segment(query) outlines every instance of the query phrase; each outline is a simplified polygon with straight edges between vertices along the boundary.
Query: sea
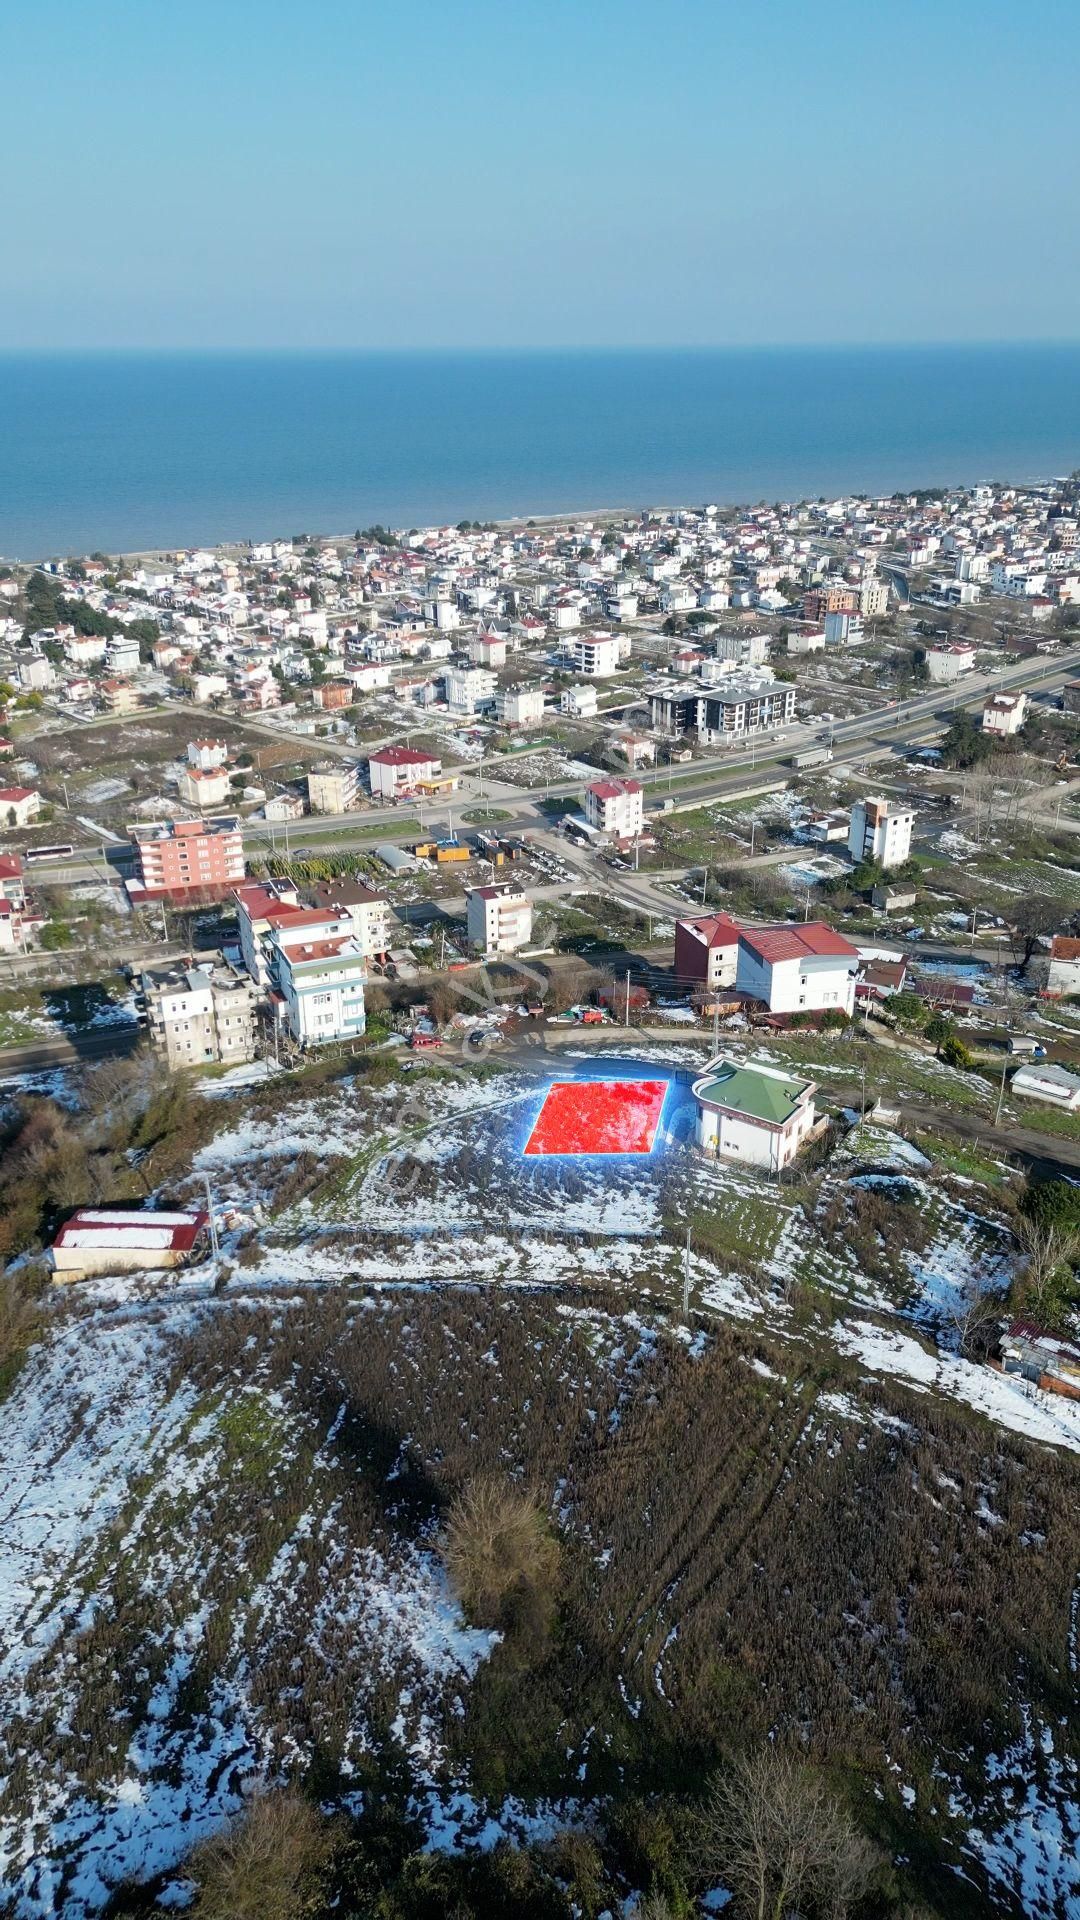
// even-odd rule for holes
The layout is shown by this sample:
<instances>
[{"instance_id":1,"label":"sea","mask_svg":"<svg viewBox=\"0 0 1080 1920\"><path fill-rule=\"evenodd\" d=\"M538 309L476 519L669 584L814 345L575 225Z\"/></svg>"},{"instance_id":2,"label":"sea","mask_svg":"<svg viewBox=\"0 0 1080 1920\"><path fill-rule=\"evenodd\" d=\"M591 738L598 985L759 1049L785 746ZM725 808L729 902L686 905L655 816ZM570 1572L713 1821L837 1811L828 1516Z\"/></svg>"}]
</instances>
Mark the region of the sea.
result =
<instances>
[{"instance_id":1,"label":"sea","mask_svg":"<svg viewBox=\"0 0 1080 1920\"><path fill-rule=\"evenodd\" d=\"M596 510L802 498L992 480L1022 482L1057 476L1080 466L1080 344L887 348L299 353L0 354L0 556L28 560L95 550L118 553L312 533L347 534L377 522L394 527Z\"/></svg>"}]
</instances>

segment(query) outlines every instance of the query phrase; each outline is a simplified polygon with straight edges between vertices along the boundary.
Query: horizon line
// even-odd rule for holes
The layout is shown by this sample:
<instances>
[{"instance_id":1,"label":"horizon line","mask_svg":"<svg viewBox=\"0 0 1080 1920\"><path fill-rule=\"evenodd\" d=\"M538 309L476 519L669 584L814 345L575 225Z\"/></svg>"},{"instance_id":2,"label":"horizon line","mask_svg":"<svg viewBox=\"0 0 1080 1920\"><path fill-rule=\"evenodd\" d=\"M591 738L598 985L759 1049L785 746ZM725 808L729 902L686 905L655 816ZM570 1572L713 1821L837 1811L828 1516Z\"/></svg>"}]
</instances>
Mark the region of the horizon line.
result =
<instances>
[{"instance_id":1,"label":"horizon line","mask_svg":"<svg viewBox=\"0 0 1080 1920\"><path fill-rule=\"evenodd\" d=\"M133 356L156 357L316 357L373 356L401 358L428 356L519 355L705 355L719 353L797 353L966 351L970 352L1046 348L1080 348L1079 336L1019 336L967 339L957 337L907 340L751 341L645 343L539 343L419 344L408 346L381 344L256 344L128 343L80 345L0 345L0 358L36 360Z\"/></svg>"}]
</instances>

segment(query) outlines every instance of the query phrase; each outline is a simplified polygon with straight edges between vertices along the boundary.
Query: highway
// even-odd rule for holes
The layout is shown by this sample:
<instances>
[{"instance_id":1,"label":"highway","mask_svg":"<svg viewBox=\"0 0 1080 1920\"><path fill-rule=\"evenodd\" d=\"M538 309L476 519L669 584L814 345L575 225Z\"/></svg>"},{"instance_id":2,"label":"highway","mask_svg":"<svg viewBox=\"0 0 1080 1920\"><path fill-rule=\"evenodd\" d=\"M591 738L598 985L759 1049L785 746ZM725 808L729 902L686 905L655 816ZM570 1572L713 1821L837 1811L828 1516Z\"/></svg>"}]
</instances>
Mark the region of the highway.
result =
<instances>
[{"instance_id":1,"label":"highway","mask_svg":"<svg viewBox=\"0 0 1080 1920\"><path fill-rule=\"evenodd\" d=\"M636 776L652 797L670 797L680 807L735 796L751 788L790 780L792 756L820 744L818 734L829 734L836 762L892 757L941 733L958 709L979 710L989 693L1021 689L1050 689L1080 671L1079 647L1052 655L1032 656L991 674L968 674L951 686L935 685L904 701L822 725L819 720L789 728L778 740L756 741L740 749L719 750L685 770L667 766L644 770ZM451 799L423 803L422 810L414 800L337 815L309 816L290 827L288 842L293 850L331 840L325 851L373 848L381 837L394 842L414 836L401 830L401 823L422 817L424 829L440 827L485 803L509 816L498 824L503 831L520 832L551 822L543 807L544 801L581 799L582 780L567 780L524 789L498 779L502 764L493 760L464 770L462 789ZM36 863L31 871L33 885L69 884L127 871L118 850L110 849L116 864L106 864L106 850L94 846L52 863ZM249 846L284 846L283 827L252 819L244 825Z\"/></svg>"}]
</instances>

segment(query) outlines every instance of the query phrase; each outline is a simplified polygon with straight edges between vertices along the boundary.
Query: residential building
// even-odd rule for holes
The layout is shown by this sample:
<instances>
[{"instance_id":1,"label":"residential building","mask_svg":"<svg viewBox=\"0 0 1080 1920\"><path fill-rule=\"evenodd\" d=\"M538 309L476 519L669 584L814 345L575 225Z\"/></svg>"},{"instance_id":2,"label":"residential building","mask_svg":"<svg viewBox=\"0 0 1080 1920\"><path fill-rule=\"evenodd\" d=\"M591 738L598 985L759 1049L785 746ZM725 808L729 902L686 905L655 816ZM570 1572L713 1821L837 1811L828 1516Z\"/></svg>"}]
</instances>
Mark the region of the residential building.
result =
<instances>
[{"instance_id":1,"label":"residential building","mask_svg":"<svg viewBox=\"0 0 1080 1920\"><path fill-rule=\"evenodd\" d=\"M500 723L511 728L525 727L538 724L543 720L545 699L543 687L519 685L497 689L495 696L495 716Z\"/></svg>"},{"instance_id":2,"label":"residential building","mask_svg":"<svg viewBox=\"0 0 1080 1920\"><path fill-rule=\"evenodd\" d=\"M325 711L335 711L343 709L351 705L355 698L355 689L349 680L325 680L313 688L313 703Z\"/></svg>"},{"instance_id":3,"label":"residential building","mask_svg":"<svg viewBox=\"0 0 1080 1920\"><path fill-rule=\"evenodd\" d=\"M532 938L532 905L518 881L510 880L467 890L467 927L469 943L476 949L486 954L512 953L527 945Z\"/></svg>"},{"instance_id":4,"label":"residential building","mask_svg":"<svg viewBox=\"0 0 1080 1920\"><path fill-rule=\"evenodd\" d=\"M110 672L116 674L129 674L138 672L140 664L140 646L137 639L121 634L116 634L107 643L105 662Z\"/></svg>"},{"instance_id":5,"label":"residential building","mask_svg":"<svg viewBox=\"0 0 1080 1920\"><path fill-rule=\"evenodd\" d=\"M0 954L7 953L25 952L34 942L39 932L46 922L46 916L28 907L24 897L15 902L8 894L0 893Z\"/></svg>"},{"instance_id":6,"label":"residential building","mask_svg":"<svg viewBox=\"0 0 1080 1920\"><path fill-rule=\"evenodd\" d=\"M824 650L826 643L825 629L821 627L805 627L800 629L790 628L786 637L786 650L789 654L798 656Z\"/></svg>"},{"instance_id":7,"label":"residential building","mask_svg":"<svg viewBox=\"0 0 1080 1920\"><path fill-rule=\"evenodd\" d=\"M843 646L860 644L865 638L863 619L858 611L836 611L826 612L824 619L825 646Z\"/></svg>"},{"instance_id":8,"label":"residential building","mask_svg":"<svg viewBox=\"0 0 1080 1920\"><path fill-rule=\"evenodd\" d=\"M224 897L244 881L245 865L241 822L231 815L204 820L130 825L128 829L135 847L136 877L125 885L134 905L150 899L172 899L182 904L187 899Z\"/></svg>"},{"instance_id":9,"label":"residential building","mask_svg":"<svg viewBox=\"0 0 1080 1920\"><path fill-rule=\"evenodd\" d=\"M22 859L17 853L0 853L0 894L16 907L24 907L26 899Z\"/></svg>"},{"instance_id":10,"label":"residential building","mask_svg":"<svg viewBox=\"0 0 1080 1920\"><path fill-rule=\"evenodd\" d=\"M220 962L205 962L198 966L157 968L143 971L140 984L151 1040L172 1070L214 1063L236 1064L253 1058L255 1050L257 989L248 975Z\"/></svg>"},{"instance_id":11,"label":"residential building","mask_svg":"<svg viewBox=\"0 0 1080 1920\"><path fill-rule=\"evenodd\" d=\"M30 825L41 812L41 796L37 791L20 786L0 787L0 822L10 827L20 828Z\"/></svg>"},{"instance_id":12,"label":"residential building","mask_svg":"<svg viewBox=\"0 0 1080 1920\"><path fill-rule=\"evenodd\" d=\"M181 798L191 805L203 810L223 805L228 801L231 789L229 772L224 766L204 770L196 766L186 766L181 768L178 778L178 790Z\"/></svg>"},{"instance_id":13,"label":"residential building","mask_svg":"<svg viewBox=\"0 0 1080 1920\"><path fill-rule=\"evenodd\" d=\"M470 665L459 667L449 667L445 675L445 696L448 707L453 712L470 715L489 705L494 699L496 688L496 675L489 669Z\"/></svg>"},{"instance_id":14,"label":"residential building","mask_svg":"<svg viewBox=\"0 0 1080 1920\"><path fill-rule=\"evenodd\" d=\"M734 987L736 982L740 928L727 914L715 914L692 920L676 920L674 966L677 984L691 983L711 990Z\"/></svg>"},{"instance_id":15,"label":"residential building","mask_svg":"<svg viewBox=\"0 0 1080 1920\"><path fill-rule=\"evenodd\" d=\"M82 1209L72 1215L59 1230L47 1254L55 1282L72 1282L91 1274L172 1270L198 1261L207 1252L209 1217L205 1211L177 1212L145 1209Z\"/></svg>"},{"instance_id":16,"label":"residential building","mask_svg":"<svg viewBox=\"0 0 1080 1920\"><path fill-rule=\"evenodd\" d=\"M469 643L468 650L470 663L491 670L499 669L506 665L508 646L507 640L501 635L482 633L475 636Z\"/></svg>"},{"instance_id":17,"label":"residential building","mask_svg":"<svg viewBox=\"0 0 1080 1920\"><path fill-rule=\"evenodd\" d=\"M655 727L675 736L694 730L705 744L712 744L786 726L794 719L795 691L793 684L777 680L766 671L756 675L733 673L703 692L690 692L665 685L650 692L650 716Z\"/></svg>"},{"instance_id":18,"label":"residential building","mask_svg":"<svg viewBox=\"0 0 1080 1920\"><path fill-rule=\"evenodd\" d=\"M55 686L57 678L56 672L48 659L43 656L36 656L31 659L20 661L18 668L18 682L27 691L47 691Z\"/></svg>"},{"instance_id":19,"label":"residential building","mask_svg":"<svg viewBox=\"0 0 1080 1920\"><path fill-rule=\"evenodd\" d=\"M714 655L718 660L730 662L741 668L755 668L764 664L767 658L769 641L767 633L721 633L716 636L713 646Z\"/></svg>"},{"instance_id":20,"label":"residential building","mask_svg":"<svg viewBox=\"0 0 1080 1920\"><path fill-rule=\"evenodd\" d=\"M85 667L105 659L108 646L107 637L100 635L82 635L72 632L64 640L63 645L65 656L72 665Z\"/></svg>"},{"instance_id":21,"label":"residential building","mask_svg":"<svg viewBox=\"0 0 1080 1920\"><path fill-rule=\"evenodd\" d=\"M561 658L572 670L591 678L604 678L614 676L622 662L629 654L629 640L622 636L596 632L578 634L562 643Z\"/></svg>"},{"instance_id":22,"label":"residential building","mask_svg":"<svg viewBox=\"0 0 1080 1920\"><path fill-rule=\"evenodd\" d=\"M836 1010L849 1014L853 1012L855 980L859 964L859 953L852 944L825 923L811 922L800 926L744 929L740 932L736 977L738 991L763 1003L775 1015Z\"/></svg>"},{"instance_id":23,"label":"residential building","mask_svg":"<svg viewBox=\"0 0 1080 1920\"><path fill-rule=\"evenodd\" d=\"M644 796L641 784L632 779L610 778L592 783L587 787L585 797L585 813L587 822L592 828L618 839L629 839L640 833L644 824Z\"/></svg>"},{"instance_id":24,"label":"residential building","mask_svg":"<svg viewBox=\"0 0 1080 1920\"><path fill-rule=\"evenodd\" d=\"M909 858L915 814L913 810L900 808L882 796L869 796L854 803L851 810L848 840L848 850L853 861L873 860L886 869L902 866Z\"/></svg>"},{"instance_id":25,"label":"residential building","mask_svg":"<svg viewBox=\"0 0 1080 1920\"><path fill-rule=\"evenodd\" d=\"M982 716L982 730L1002 737L1008 737L1016 734L1024 724L1027 713L1027 695L1022 690L1014 693L998 693L991 696L984 705Z\"/></svg>"},{"instance_id":26,"label":"residential building","mask_svg":"<svg viewBox=\"0 0 1080 1920\"><path fill-rule=\"evenodd\" d=\"M935 683L950 683L974 668L976 661L976 650L973 644L960 642L927 648L925 655L926 664L930 680Z\"/></svg>"},{"instance_id":27,"label":"residential building","mask_svg":"<svg viewBox=\"0 0 1080 1920\"><path fill-rule=\"evenodd\" d=\"M189 742L186 751L187 765L201 771L212 771L226 766L229 756L229 745L223 740L205 738Z\"/></svg>"},{"instance_id":28,"label":"residential building","mask_svg":"<svg viewBox=\"0 0 1080 1920\"><path fill-rule=\"evenodd\" d=\"M392 946L392 925L390 903L387 897L353 877L343 875L328 881L319 882L311 889L310 898L313 906L342 920L347 920L365 958L384 959Z\"/></svg>"},{"instance_id":29,"label":"residential building","mask_svg":"<svg viewBox=\"0 0 1080 1920\"><path fill-rule=\"evenodd\" d=\"M270 931L272 916L282 917L303 912L296 887L285 880L269 879L261 883L250 883L237 889L234 896L237 907L239 938L243 962L250 976L260 988L265 989L271 984L269 970L266 960L265 947Z\"/></svg>"},{"instance_id":30,"label":"residential building","mask_svg":"<svg viewBox=\"0 0 1080 1920\"><path fill-rule=\"evenodd\" d=\"M105 678L99 684L99 692L111 713L120 714L135 712L140 704L140 698L136 689L126 680L115 678Z\"/></svg>"},{"instance_id":31,"label":"residential building","mask_svg":"<svg viewBox=\"0 0 1080 1920\"><path fill-rule=\"evenodd\" d=\"M300 795L291 791L283 790L267 799L263 808L263 814L266 821L274 823L282 823L304 817L304 802Z\"/></svg>"},{"instance_id":32,"label":"residential building","mask_svg":"<svg viewBox=\"0 0 1080 1920\"><path fill-rule=\"evenodd\" d=\"M378 799L393 799L427 785L436 779L441 771L441 761L428 752L403 746L390 746L376 751L369 756L368 765L369 784L372 797Z\"/></svg>"},{"instance_id":33,"label":"residential building","mask_svg":"<svg viewBox=\"0 0 1080 1920\"><path fill-rule=\"evenodd\" d=\"M366 974L365 959L347 916L315 910L282 917L271 915L267 959L273 1000L294 1041L302 1048L362 1037L366 1026L364 989Z\"/></svg>"},{"instance_id":34,"label":"residential building","mask_svg":"<svg viewBox=\"0 0 1080 1920\"><path fill-rule=\"evenodd\" d=\"M577 718L595 718L598 710L598 695L595 687L590 685L565 687L560 694L559 709L561 713Z\"/></svg>"},{"instance_id":35,"label":"residential building","mask_svg":"<svg viewBox=\"0 0 1080 1920\"><path fill-rule=\"evenodd\" d=\"M338 815L356 809L359 797L359 769L357 763L335 760L321 763L309 771L307 777L308 801L311 814Z\"/></svg>"},{"instance_id":36,"label":"residential building","mask_svg":"<svg viewBox=\"0 0 1080 1920\"><path fill-rule=\"evenodd\" d=\"M1048 975L1044 992L1047 997L1065 997L1080 994L1080 939L1058 934L1053 937L1051 945Z\"/></svg>"},{"instance_id":37,"label":"residential building","mask_svg":"<svg viewBox=\"0 0 1080 1920\"><path fill-rule=\"evenodd\" d=\"M800 1149L816 1130L815 1097L816 1085L768 1066L746 1066L720 1055L691 1087L696 1107L696 1143L703 1152L775 1173L793 1162Z\"/></svg>"}]
</instances>

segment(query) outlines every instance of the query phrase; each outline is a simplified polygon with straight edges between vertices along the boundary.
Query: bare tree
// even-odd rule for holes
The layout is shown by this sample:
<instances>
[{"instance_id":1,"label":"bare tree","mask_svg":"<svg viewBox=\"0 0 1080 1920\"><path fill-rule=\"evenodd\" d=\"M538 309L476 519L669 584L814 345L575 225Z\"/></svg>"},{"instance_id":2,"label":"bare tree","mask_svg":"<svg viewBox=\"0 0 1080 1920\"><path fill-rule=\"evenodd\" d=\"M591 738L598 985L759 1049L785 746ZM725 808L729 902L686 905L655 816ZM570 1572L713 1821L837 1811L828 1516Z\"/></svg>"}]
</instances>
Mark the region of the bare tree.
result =
<instances>
[{"instance_id":1,"label":"bare tree","mask_svg":"<svg viewBox=\"0 0 1080 1920\"><path fill-rule=\"evenodd\" d=\"M1012 1230L1021 1252L1022 1265L1014 1287L1019 1304L1038 1315L1045 1312L1054 1284L1064 1271L1080 1263L1080 1230L1068 1224L1045 1220L1019 1212L1014 1218Z\"/></svg>"},{"instance_id":2,"label":"bare tree","mask_svg":"<svg viewBox=\"0 0 1080 1920\"><path fill-rule=\"evenodd\" d=\"M702 1815L701 1864L731 1885L738 1913L750 1920L786 1920L813 1915L823 1920L843 1920L869 1887L876 1862L875 1852L821 1778L801 1757L769 1747L742 1761L712 1784Z\"/></svg>"},{"instance_id":3,"label":"bare tree","mask_svg":"<svg viewBox=\"0 0 1080 1920\"><path fill-rule=\"evenodd\" d=\"M984 1359L995 1344L996 1326L1001 1310L1001 1296L977 1273L971 1275L958 1291L949 1307L949 1315L956 1334L958 1351L966 1357Z\"/></svg>"}]
</instances>

